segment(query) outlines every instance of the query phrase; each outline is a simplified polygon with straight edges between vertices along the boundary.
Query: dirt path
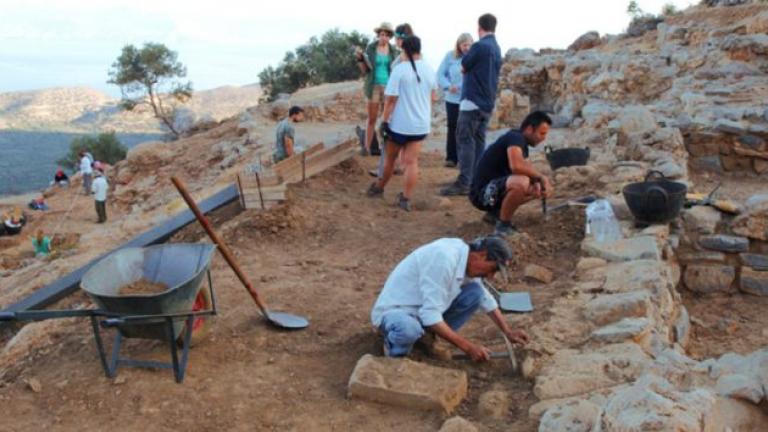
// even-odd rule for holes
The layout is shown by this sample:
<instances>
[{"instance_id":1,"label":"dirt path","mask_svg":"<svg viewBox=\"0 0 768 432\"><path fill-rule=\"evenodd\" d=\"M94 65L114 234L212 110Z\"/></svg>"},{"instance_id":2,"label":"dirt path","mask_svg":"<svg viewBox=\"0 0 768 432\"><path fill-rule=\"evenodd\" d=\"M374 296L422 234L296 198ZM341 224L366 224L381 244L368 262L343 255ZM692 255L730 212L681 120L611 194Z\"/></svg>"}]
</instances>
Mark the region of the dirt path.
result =
<instances>
[{"instance_id":1,"label":"dirt path","mask_svg":"<svg viewBox=\"0 0 768 432\"><path fill-rule=\"evenodd\" d=\"M242 212L218 226L236 251L242 264L274 308L306 315L313 324L303 332L282 332L267 328L236 279L218 256L213 263L214 282L221 312L208 339L193 349L185 383L177 386L168 371L121 369L117 380L104 379L86 322L67 323L56 335L56 342L35 352L0 388L7 431L46 427L58 430L92 429L173 430L355 430L366 424L366 430L437 430L444 417L345 399L346 385L353 366L363 353L380 353L380 344L369 324L369 311L387 274L412 248L439 237L457 236L469 239L492 230L463 198L445 199L435 196L440 183L450 180L456 172L442 167L440 156L424 155L421 181L413 204L420 210L408 214L394 207L394 198L401 186L399 177L388 187L384 200L369 200L363 193L371 180L365 172L375 164L375 158L356 159L290 190L290 202L267 213ZM527 234L511 242L516 252L515 279L509 288L531 290L537 311L527 316L509 316L510 322L527 327L545 318L547 305L559 295L576 258L583 222L576 211L557 214L545 225L540 220L540 208L537 202L521 209L517 222ZM457 412L491 430L534 431L535 425L527 419L527 409L534 401L530 383L510 375L506 362L479 365L441 362L416 355L420 360L466 370L470 377L470 395ZM502 421L479 417L477 400L483 391L502 389L510 395L510 409ZM498 348L499 338L490 320L477 316L464 332L471 337ZM530 261L551 268L558 278L549 286L522 281L522 267ZM126 355L165 359L165 346L140 340L129 345ZM192 226L178 235L176 241L202 238L200 229ZM35 394L26 383L34 378L42 384L42 390ZM76 303L83 299L74 295L67 303Z\"/></svg>"}]
</instances>

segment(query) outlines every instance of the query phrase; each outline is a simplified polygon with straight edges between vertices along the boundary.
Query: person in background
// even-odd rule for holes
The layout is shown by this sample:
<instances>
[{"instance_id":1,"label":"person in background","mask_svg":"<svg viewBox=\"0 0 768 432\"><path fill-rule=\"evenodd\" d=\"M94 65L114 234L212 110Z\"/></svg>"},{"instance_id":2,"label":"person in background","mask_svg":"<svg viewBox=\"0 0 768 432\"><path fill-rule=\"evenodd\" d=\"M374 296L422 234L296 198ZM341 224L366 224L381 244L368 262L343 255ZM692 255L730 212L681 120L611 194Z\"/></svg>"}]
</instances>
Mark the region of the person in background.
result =
<instances>
[{"instance_id":1,"label":"person in background","mask_svg":"<svg viewBox=\"0 0 768 432\"><path fill-rule=\"evenodd\" d=\"M398 195L398 206L405 211L411 211L410 200L418 179L418 159L421 147L431 128L431 105L435 98L435 73L421 57L421 42L417 36L407 37L403 44L405 60L394 69L385 91L386 99L381 128L386 137L386 159L383 176L371 185L367 193L369 197L383 196L384 188L392 176L397 156L402 152L401 162L405 168L405 182L403 192Z\"/></svg>"},{"instance_id":2,"label":"person in background","mask_svg":"<svg viewBox=\"0 0 768 432\"><path fill-rule=\"evenodd\" d=\"M93 172L92 165L93 160L87 156L86 151L83 150L79 153L80 157L79 169L82 175L83 181L83 186L85 195L89 195L91 192L91 188Z\"/></svg>"},{"instance_id":3,"label":"person in background","mask_svg":"<svg viewBox=\"0 0 768 432\"><path fill-rule=\"evenodd\" d=\"M304 110L298 106L292 106L289 110L287 117L278 123L276 131L276 138L275 151L273 155L273 162L277 163L295 154L296 150L295 141L295 131L293 123L298 123L303 121L304 117Z\"/></svg>"},{"instance_id":4,"label":"person in background","mask_svg":"<svg viewBox=\"0 0 768 432\"><path fill-rule=\"evenodd\" d=\"M95 207L97 213L98 219L97 223L103 223L107 221L106 204L107 194L109 185L105 176L101 169L97 169L95 172L95 179L93 182L93 188Z\"/></svg>"},{"instance_id":5,"label":"person in background","mask_svg":"<svg viewBox=\"0 0 768 432\"><path fill-rule=\"evenodd\" d=\"M463 82L456 130L457 150L460 172L454 183L439 192L444 196L461 195L468 195L477 163L485 147L486 128L495 104L499 75L502 61L500 48L494 35L497 23L496 17L491 14L484 14L478 18L478 41L472 45L469 51L462 59Z\"/></svg>"},{"instance_id":6,"label":"person in background","mask_svg":"<svg viewBox=\"0 0 768 432\"><path fill-rule=\"evenodd\" d=\"M369 154L377 120L382 109L384 101L384 90L387 84L392 68L392 63L399 56L399 51L389 42L395 33L390 23L384 22L373 30L378 37L363 50L358 47L355 52L355 57L360 71L365 74L364 91L367 101L367 111L368 115L363 155Z\"/></svg>"},{"instance_id":7,"label":"person in background","mask_svg":"<svg viewBox=\"0 0 768 432\"><path fill-rule=\"evenodd\" d=\"M414 36L413 30L410 24L404 23L395 27L395 42L398 49L402 52L402 45L406 37ZM369 174L374 177L380 178L383 176L384 166L386 158L386 143L382 142L382 147L379 162L376 170L369 171ZM401 165L399 154L396 163L394 173L396 175L402 175L403 171ZM402 62L403 56L399 54L392 63L391 67L394 71L395 67Z\"/></svg>"},{"instance_id":8,"label":"person in background","mask_svg":"<svg viewBox=\"0 0 768 432\"><path fill-rule=\"evenodd\" d=\"M445 166L451 168L456 167L458 163L458 159L456 147L456 127L459 114L459 105L461 100L462 80L461 60L469 50L473 42L472 36L468 33L464 33L459 36L456 42L455 48L447 53L442 61L438 70L437 77L438 84L444 93L447 119L446 157Z\"/></svg>"},{"instance_id":9,"label":"person in background","mask_svg":"<svg viewBox=\"0 0 768 432\"><path fill-rule=\"evenodd\" d=\"M64 187L68 186L69 182L69 178L65 172L60 168L56 171L53 182L54 183L52 184L60 187Z\"/></svg>"},{"instance_id":10,"label":"person in background","mask_svg":"<svg viewBox=\"0 0 768 432\"><path fill-rule=\"evenodd\" d=\"M51 252L51 240L48 236L44 236L43 230L37 229L36 236L31 238L32 244L36 258L44 258L49 256Z\"/></svg>"}]
</instances>

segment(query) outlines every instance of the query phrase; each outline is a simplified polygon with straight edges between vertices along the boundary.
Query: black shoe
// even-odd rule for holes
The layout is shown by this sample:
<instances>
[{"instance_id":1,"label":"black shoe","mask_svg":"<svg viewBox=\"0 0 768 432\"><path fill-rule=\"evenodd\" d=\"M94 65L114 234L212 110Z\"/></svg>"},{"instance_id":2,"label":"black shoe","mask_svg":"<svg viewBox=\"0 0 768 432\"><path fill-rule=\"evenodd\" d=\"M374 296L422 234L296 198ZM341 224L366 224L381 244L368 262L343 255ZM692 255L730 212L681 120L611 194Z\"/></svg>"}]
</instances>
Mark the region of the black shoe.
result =
<instances>
[{"instance_id":1,"label":"black shoe","mask_svg":"<svg viewBox=\"0 0 768 432\"><path fill-rule=\"evenodd\" d=\"M446 160L444 164L444 167L451 168L456 168L457 166L457 162L449 160Z\"/></svg>"},{"instance_id":2,"label":"black shoe","mask_svg":"<svg viewBox=\"0 0 768 432\"><path fill-rule=\"evenodd\" d=\"M409 199L405 198L403 194L399 192L398 197L398 204L397 202L398 207L406 211L410 212L411 210L411 203Z\"/></svg>"},{"instance_id":3,"label":"black shoe","mask_svg":"<svg viewBox=\"0 0 768 432\"><path fill-rule=\"evenodd\" d=\"M376 182L375 182L371 184L366 193L368 197L382 197L383 195L384 189L377 186Z\"/></svg>"},{"instance_id":4,"label":"black shoe","mask_svg":"<svg viewBox=\"0 0 768 432\"><path fill-rule=\"evenodd\" d=\"M496 224L498 220L497 216L494 212L490 211L487 211L484 215L482 219L482 221L486 223L491 225L495 225Z\"/></svg>"},{"instance_id":5,"label":"black shoe","mask_svg":"<svg viewBox=\"0 0 768 432\"><path fill-rule=\"evenodd\" d=\"M519 233L517 227L509 222L504 222L500 220L496 222L494 234L502 237L506 237L514 235Z\"/></svg>"},{"instance_id":6,"label":"black shoe","mask_svg":"<svg viewBox=\"0 0 768 432\"><path fill-rule=\"evenodd\" d=\"M461 184L457 182L455 182L449 186L444 188L440 190L440 195L445 196L452 196L469 195L469 187Z\"/></svg>"}]
</instances>

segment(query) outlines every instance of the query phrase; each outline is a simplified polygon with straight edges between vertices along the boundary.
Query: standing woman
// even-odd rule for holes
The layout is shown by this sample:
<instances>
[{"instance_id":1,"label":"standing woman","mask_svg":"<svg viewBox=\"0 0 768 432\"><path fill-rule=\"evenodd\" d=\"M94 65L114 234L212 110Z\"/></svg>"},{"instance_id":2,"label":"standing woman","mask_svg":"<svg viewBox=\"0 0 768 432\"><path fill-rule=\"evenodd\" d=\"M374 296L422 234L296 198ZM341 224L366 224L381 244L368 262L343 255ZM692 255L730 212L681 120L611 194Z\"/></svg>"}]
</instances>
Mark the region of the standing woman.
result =
<instances>
[{"instance_id":1,"label":"standing woman","mask_svg":"<svg viewBox=\"0 0 768 432\"><path fill-rule=\"evenodd\" d=\"M456 133L457 121L459 113L459 106L461 99L461 91L463 78L461 68L461 61L463 57L469 50L473 42L472 36L468 33L463 33L458 38L456 44L455 49L447 53L442 62L438 70L437 77L438 84L444 92L447 120L446 158L445 166L453 168L457 166L458 158L456 147Z\"/></svg>"},{"instance_id":2,"label":"standing woman","mask_svg":"<svg viewBox=\"0 0 768 432\"><path fill-rule=\"evenodd\" d=\"M361 72L365 74L364 92L367 99L367 108L368 118L365 139L365 154L369 153L373 136L375 132L376 122L384 100L384 89L388 82L391 71L391 65L400 52L389 42L395 33L391 24L384 22L373 31L377 34L377 39L370 43L364 51L357 49L355 55Z\"/></svg>"},{"instance_id":3,"label":"standing woman","mask_svg":"<svg viewBox=\"0 0 768 432\"><path fill-rule=\"evenodd\" d=\"M367 193L371 197L382 196L384 188L392 176L397 156L400 152L401 162L405 170L404 191L398 195L398 206L407 211L411 210L411 198L418 179L418 159L423 142L430 132L431 122L431 105L435 98L435 73L421 58L421 43L419 37L413 36L405 39L402 46L404 52L402 61L393 71L385 91L386 98L381 127L386 136L386 157L383 176L371 185Z\"/></svg>"}]
</instances>

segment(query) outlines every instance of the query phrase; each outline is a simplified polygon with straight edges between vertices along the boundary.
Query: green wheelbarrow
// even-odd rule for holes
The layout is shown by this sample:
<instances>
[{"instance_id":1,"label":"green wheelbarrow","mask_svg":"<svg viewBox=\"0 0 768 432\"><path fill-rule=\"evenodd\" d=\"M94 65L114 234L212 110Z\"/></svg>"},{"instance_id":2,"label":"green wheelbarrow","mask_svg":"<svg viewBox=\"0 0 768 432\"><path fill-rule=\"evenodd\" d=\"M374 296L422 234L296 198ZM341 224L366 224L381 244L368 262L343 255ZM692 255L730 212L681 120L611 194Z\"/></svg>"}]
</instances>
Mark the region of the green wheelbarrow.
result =
<instances>
[{"instance_id":1,"label":"green wheelbarrow","mask_svg":"<svg viewBox=\"0 0 768 432\"><path fill-rule=\"evenodd\" d=\"M215 299L210 272L210 261L217 246L210 244L166 244L143 248L127 248L121 249L101 260L88 270L81 280L81 287L97 305L99 309L0 312L0 321L33 321L58 318L89 317L102 365L107 376L113 378L120 366L172 369L177 383L183 381L191 344L205 333L207 320L216 313ZM123 337L160 340L167 342L171 352L171 363L124 358L119 356ZM152 283L159 283L169 288L161 292L146 294L124 294L120 292L122 288L142 279ZM101 333L101 329L116 329L110 356L107 358ZM179 344L182 352L179 357ZM203 286L205 278L208 284Z\"/></svg>"}]
</instances>

